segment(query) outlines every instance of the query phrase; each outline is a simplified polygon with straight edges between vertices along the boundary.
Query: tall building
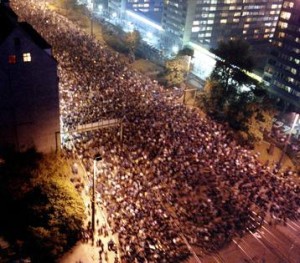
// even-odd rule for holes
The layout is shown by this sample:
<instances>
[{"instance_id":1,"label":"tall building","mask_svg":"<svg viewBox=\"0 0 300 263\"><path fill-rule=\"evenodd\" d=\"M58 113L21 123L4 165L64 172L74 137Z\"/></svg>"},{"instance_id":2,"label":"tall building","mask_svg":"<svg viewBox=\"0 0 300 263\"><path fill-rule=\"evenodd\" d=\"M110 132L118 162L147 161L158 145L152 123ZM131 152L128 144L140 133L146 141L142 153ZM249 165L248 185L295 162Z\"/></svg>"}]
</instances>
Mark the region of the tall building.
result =
<instances>
[{"instance_id":1,"label":"tall building","mask_svg":"<svg viewBox=\"0 0 300 263\"><path fill-rule=\"evenodd\" d=\"M282 9L280 15L278 24L273 42L274 47L267 65L266 65L264 77L272 91L280 96L300 109L300 1L296 0L284 0Z\"/></svg>"},{"instance_id":2,"label":"tall building","mask_svg":"<svg viewBox=\"0 0 300 263\"><path fill-rule=\"evenodd\" d=\"M162 12L163 8L163 0L127 0L126 3L126 9L129 10L142 14L150 19L160 23L161 21Z\"/></svg>"},{"instance_id":3,"label":"tall building","mask_svg":"<svg viewBox=\"0 0 300 263\"><path fill-rule=\"evenodd\" d=\"M124 16L126 5L126 0L108 0L108 12L109 12L111 16L120 18Z\"/></svg>"},{"instance_id":4,"label":"tall building","mask_svg":"<svg viewBox=\"0 0 300 263\"><path fill-rule=\"evenodd\" d=\"M244 39L251 43L265 42L273 36L283 0L273 0L271 1L263 0L188 0L184 1L180 0L166 0L163 13L162 25L166 32L166 40L181 46L186 44L190 41L199 44L208 48L216 47L219 41L240 38Z\"/></svg>"},{"instance_id":5,"label":"tall building","mask_svg":"<svg viewBox=\"0 0 300 263\"><path fill-rule=\"evenodd\" d=\"M150 19L160 23L161 21L162 12L163 8L163 0L108 0L108 10L110 14L116 17L123 18L126 12L126 10L141 14L143 16Z\"/></svg>"},{"instance_id":6,"label":"tall building","mask_svg":"<svg viewBox=\"0 0 300 263\"><path fill-rule=\"evenodd\" d=\"M33 147L42 152L49 152L56 149L57 145L57 135L60 129L59 120L59 96L58 87L57 64L56 60L51 56L51 46L28 24L24 22L18 22L17 17L10 8L0 4L0 146L9 145L13 146L18 150L24 150Z\"/></svg>"}]
</instances>

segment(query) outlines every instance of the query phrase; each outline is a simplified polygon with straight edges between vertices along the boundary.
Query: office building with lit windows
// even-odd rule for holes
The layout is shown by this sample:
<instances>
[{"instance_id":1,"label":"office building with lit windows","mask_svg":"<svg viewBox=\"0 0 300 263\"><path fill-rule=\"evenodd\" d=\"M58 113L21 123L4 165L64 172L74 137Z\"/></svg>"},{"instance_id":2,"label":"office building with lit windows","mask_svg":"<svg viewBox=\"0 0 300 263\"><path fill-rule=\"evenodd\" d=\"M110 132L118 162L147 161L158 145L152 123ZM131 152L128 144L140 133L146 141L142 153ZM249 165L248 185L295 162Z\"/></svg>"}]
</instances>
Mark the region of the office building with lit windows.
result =
<instances>
[{"instance_id":1,"label":"office building with lit windows","mask_svg":"<svg viewBox=\"0 0 300 263\"><path fill-rule=\"evenodd\" d=\"M271 52L271 55L265 68L264 78L267 82L267 84L273 92L279 95L292 104L300 109L300 1L296 0L284 0L278 23L273 42L273 48Z\"/></svg>"},{"instance_id":2,"label":"office building with lit windows","mask_svg":"<svg viewBox=\"0 0 300 263\"><path fill-rule=\"evenodd\" d=\"M131 11L135 13L137 13L154 21L160 23L161 21L162 12L163 8L163 0L108 0L108 8L110 15L114 14L113 16L120 18L124 18L125 14L126 14L126 10Z\"/></svg>"},{"instance_id":3,"label":"office building with lit windows","mask_svg":"<svg viewBox=\"0 0 300 263\"><path fill-rule=\"evenodd\" d=\"M163 0L127 0L126 3L126 9L129 10L142 14L152 20L160 23L161 21L162 12L163 8Z\"/></svg>"},{"instance_id":4,"label":"office building with lit windows","mask_svg":"<svg viewBox=\"0 0 300 263\"><path fill-rule=\"evenodd\" d=\"M51 46L28 24L24 22L18 22L18 18L14 12L9 8L0 3L0 147L12 146L17 150L24 150L34 147L39 151L44 152L49 152L57 149L58 143L58 134L60 129L59 112L59 98L57 68L57 61L51 56Z\"/></svg>"},{"instance_id":5,"label":"office building with lit windows","mask_svg":"<svg viewBox=\"0 0 300 263\"><path fill-rule=\"evenodd\" d=\"M162 22L162 26L166 33L165 37L168 41L181 46L191 42L199 44L207 48L212 48L216 47L219 41L240 38L247 40L249 43L254 44L261 42L266 42L273 37L278 19L283 0L273 0L271 1L263 0L188 0L184 1L180 0L166 0L164 8Z\"/></svg>"},{"instance_id":6,"label":"office building with lit windows","mask_svg":"<svg viewBox=\"0 0 300 263\"><path fill-rule=\"evenodd\" d=\"M111 16L119 18L123 17L125 13L126 4L126 0L108 0L108 10Z\"/></svg>"}]
</instances>

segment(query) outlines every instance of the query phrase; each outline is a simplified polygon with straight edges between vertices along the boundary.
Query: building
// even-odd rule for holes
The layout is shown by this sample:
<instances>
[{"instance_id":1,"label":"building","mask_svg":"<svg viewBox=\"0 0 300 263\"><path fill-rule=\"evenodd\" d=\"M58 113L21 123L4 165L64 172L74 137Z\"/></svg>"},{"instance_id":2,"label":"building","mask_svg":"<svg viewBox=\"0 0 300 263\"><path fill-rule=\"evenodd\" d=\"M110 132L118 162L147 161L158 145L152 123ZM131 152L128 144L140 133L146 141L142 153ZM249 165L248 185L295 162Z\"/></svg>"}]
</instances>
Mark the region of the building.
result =
<instances>
[{"instance_id":1,"label":"building","mask_svg":"<svg viewBox=\"0 0 300 263\"><path fill-rule=\"evenodd\" d=\"M273 42L273 48L269 59L265 69L264 78L267 82L267 84L272 92L278 95L288 102L296 107L300 110L300 2L297 0L284 0L278 24Z\"/></svg>"},{"instance_id":2,"label":"building","mask_svg":"<svg viewBox=\"0 0 300 263\"><path fill-rule=\"evenodd\" d=\"M146 17L156 22L160 23L161 21L162 14L163 8L163 1L161 0L127 0L126 3L126 10L131 10L138 13L142 14Z\"/></svg>"},{"instance_id":3,"label":"building","mask_svg":"<svg viewBox=\"0 0 300 263\"><path fill-rule=\"evenodd\" d=\"M110 15L114 18L122 18L124 16L126 8L126 0L108 0L108 11Z\"/></svg>"},{"instance_id":4,"label":"building","mask_svg":"<svg viewBox=\"0 0 300 263\"><path fill-rule=\"evenodd\" d=\"M33 147L42 152L49 152L57 149L57 135L60 129L59 120L59 99L57 69L57 63L51 54L51 46L28 24L24 22L18 22L17 17L10 8L0 4L0 102L0 145L3 146L13 145L17 150L24 150Z\"/></svg>"},{"instance_id":5,"label":"building","mask_svg":"<svg viewBox=\"0 0 300 263\"><path fill-rule=\"evenodd\" d=\"M283 0L273 0L271 1L263 0L188 0L184 1L180 0L167 0L164 7L162 23L162 27L165 29L167 41L172 42L177 45L184 45L190 42L196 43L208 48L215 48L219 41L233 39L241 38L246 40L250 43L255 44L261 42L266 42L273 37L282 3Z\"/></svg>"},{"instance_id":6,"label":"building","mask_svg":"<svg viewBox=\"0 0 300 263\"><path fill-rule=\"evenodd\" d=\"M163 0L108 0L108 10L111 16L114 18L114 17L119 18L125 18L126 12L127 10L141 15L149 19L159 23L161 22L161 19L163 7Z\"/></svg>"}]
</instances>

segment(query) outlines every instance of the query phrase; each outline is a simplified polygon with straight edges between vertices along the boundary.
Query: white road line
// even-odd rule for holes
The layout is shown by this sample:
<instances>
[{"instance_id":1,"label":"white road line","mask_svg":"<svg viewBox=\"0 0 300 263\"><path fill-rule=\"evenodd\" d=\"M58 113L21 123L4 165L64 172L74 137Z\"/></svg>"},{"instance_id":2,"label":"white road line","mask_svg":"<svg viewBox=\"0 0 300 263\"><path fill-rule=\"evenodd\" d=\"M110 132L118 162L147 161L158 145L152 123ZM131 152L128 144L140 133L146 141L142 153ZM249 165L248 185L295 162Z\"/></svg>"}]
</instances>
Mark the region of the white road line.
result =
<instances>
[{"instance_id":1,"label":"white road line","mask_svg":"<svg viewBox=\"0 0 300 263\"><path fill-rule=\"evenodd\" d=\"M300 226L294 222L292 221L289 222L296 227L296 228L300 230Z\"/></svg>"},{"instance_id":2,"label":"white road line","mask_svg":"<svg viewBox=\"0 0 300 263\"><path fill-rule=\"evenodd\" d=\"M182 233L180 235L184 241L190 251L193 255L195 259L198 263L202 263L202 262L197 255L186 239Z\"/></svg>"},{"instance_id":3,"label":"white road line","mask_svg":"<svg viewBox=\"0 0 300 263\"><path fill-rule=\"evenodd\" d=\"M251 262L254 262L247 252L233 239L232 240L238 247L248 258Z\"/></svg>"},{"instance_id":4,"label":"white road line","mask_svg":"<svg viewBox=\"0 0 300 263\"><path fill-rule=\"evenodd\" d=\"M276 236L265 227L263 225L262 228L266 231L273 237L278 240L282 245L284 242ZM257 231L261 233L259 234L265 234L263 233L259 230Z\"/></svg>"},{"instance_id":5,"label":"white road line","mask_svg":"<svg viewBox=\"0 0 300 263\"><path fill-rule=\"evenodd\" d=\"M290 223L287 223L287 227L288 226L296 232L299 231L297 229L293 227Z\"/></svg>"},{"instance_id":6,"label":"white road line","mask_svg":"<svg viewBox=\"0 0 300 263\"><path fill-rule=\"evenodd\" d=\"M259 238L255 235L256 234L251 231L249 231L252 236L266 249L267 249L271 252L272 252Z\"/></svg>"},{"instance_id":7,"label":"white road line","mask_svg":"<svg viewBox=\"0 0 300 263\"><path fill-rule=\"evenodd\" d=\"M213 259L218 263L223 263L220 261L219 260L217 257L213 256Z\"/></svg>"}]
</instances>

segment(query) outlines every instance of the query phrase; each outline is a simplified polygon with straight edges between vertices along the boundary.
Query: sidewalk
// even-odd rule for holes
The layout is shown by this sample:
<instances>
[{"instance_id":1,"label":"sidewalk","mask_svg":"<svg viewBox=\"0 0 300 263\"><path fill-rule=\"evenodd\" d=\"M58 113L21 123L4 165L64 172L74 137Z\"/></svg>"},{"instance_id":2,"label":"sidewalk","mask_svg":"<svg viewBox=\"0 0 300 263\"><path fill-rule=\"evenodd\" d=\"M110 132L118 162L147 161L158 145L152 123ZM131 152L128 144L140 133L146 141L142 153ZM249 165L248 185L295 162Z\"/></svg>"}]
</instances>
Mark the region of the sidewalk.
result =
<instances>
[{"instance_id":1,"label":"sidewalk","mask_svg":"<svg viewBox=\"0 0 300 263\"><path fill-rule=\"evenodd\" d=\"M115 244L118 244L118 239L117 234L112 235L111 231L106 219L106 212L104 208L97 202L96 206L95 223L94 246L92 243L92 239L90 238L85 242L82 240L80 241L68 252L57 262L62 263L92 263L96 262L107 263L111 263L120 262L120 254L113 251L109 251L108 246L109 241L113 240ZM86 218L84 224L84 228L87 229L89 222L93 221L91 220L91 198L87 187L89 184L87 175L83 165L78 165L78 174L83 180L85 187L81 193L85 206L85 210ZM101 254L101 260L99 251L101 250L101 246L97 246L97 241L100 240L103 245L103 251ZM76 163L78 164L81 162L76 159Z\"/></svg>"}]
</instances>

